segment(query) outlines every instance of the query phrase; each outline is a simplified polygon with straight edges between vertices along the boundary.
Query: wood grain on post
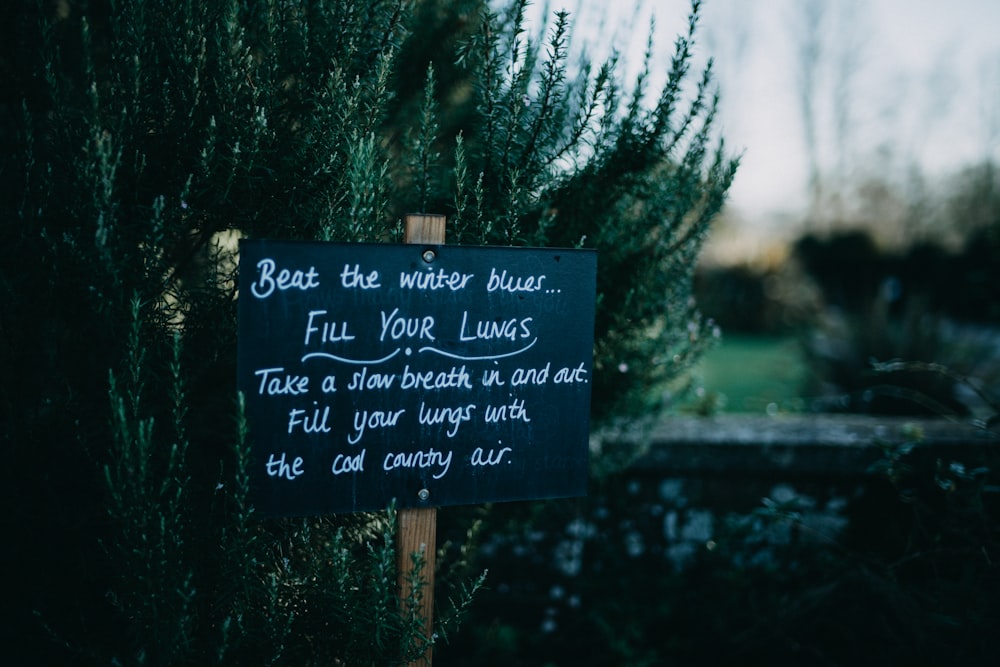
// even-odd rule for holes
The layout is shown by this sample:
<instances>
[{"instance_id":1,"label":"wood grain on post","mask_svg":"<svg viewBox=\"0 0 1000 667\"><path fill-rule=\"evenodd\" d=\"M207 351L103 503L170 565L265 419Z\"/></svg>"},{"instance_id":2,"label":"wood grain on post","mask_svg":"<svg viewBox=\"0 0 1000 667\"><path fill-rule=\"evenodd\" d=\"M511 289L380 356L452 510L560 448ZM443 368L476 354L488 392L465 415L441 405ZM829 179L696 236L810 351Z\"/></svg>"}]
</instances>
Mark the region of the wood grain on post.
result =
<instances>
[{"instance_id":1,"label":"wood grain on post","mask_svg":"<svg viewBox=\"0 0 1000 667\"><path fill-rule=\"evenodd\" d=\"M444 245L446 236L445 229L446 217L442 215L410 214L405 217L404 243L417 244L427 244Z\"/></svg>"},{"instance_id":2,"label":"wood grain on post","mask_svg":"<svg viewBox=\"0 0 1000 667\"><path fill-rule=\"evenodd\" d=\"M421 574L424 583L421 613L425 634L429 639L433 632L434 577L436 555L436 527L437 511L435 507L423 508L406 508L398 511L397 562L399 577L400 601L410 596L413 565L413 554L418 553L423 556L423 568ZM406 215L405 221L404 242L410 244L425 244L440 245L445 243L445 215L419 215ZM423 657L412 663L411 667L430 667L432 660L432 651L429 647Z\"/></svg>"}]
</instances>

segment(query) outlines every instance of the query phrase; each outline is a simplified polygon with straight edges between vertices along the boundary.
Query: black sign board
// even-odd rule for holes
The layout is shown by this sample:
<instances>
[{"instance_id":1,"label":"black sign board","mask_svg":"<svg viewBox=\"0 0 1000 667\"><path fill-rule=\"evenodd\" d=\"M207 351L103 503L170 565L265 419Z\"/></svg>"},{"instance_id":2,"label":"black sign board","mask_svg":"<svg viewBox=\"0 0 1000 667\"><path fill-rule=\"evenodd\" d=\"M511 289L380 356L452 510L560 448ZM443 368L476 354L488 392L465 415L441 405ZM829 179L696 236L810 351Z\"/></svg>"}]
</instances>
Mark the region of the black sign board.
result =
<instances>
[{"instance_id":1,"label":"black sign board","mask_svg":"<svg viewBox=\"0 0 1000 667\"><path fill-rule=\"evenodd\" d=\"M586 486L595 289L596 253L585 250L292 242L245 240L240 245L238 386L245 396L252 451L256 511L263 516L300 515L384 509L393 499L400 508L584 495Z\"/></svg>"}]
</instances>

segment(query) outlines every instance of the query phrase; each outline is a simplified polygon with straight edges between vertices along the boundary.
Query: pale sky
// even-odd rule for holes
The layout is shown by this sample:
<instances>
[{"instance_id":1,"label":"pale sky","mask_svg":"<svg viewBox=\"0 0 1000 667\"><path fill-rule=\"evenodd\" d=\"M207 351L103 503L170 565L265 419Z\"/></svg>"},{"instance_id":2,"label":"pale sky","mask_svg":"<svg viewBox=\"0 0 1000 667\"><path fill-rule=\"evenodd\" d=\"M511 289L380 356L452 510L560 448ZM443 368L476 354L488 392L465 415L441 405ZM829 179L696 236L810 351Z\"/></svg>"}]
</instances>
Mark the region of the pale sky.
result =
<instances>
[{"instance_id":1,"label":"pale sky","mask_svg":"<svg viewBox=\"0 0 1000 667\"><path fill-rule=\"evenodd\" d=\"M826 168L842 164L853 170L901 170L916 163L932 178L988 157L1000 162L1000 2L992 0L826 0L823 6L816 100L820 157ZM799 101L804 0L706 0L696 49L700 59L712 55L723 98L720 128L729 146L745 155L729 203L751 219L793 213L805 203L807 163L801 107ZM548 10L564 7L576 17L577 29L572 43L588 42L592 58L599 61L602 51L616 46L631 62L641 58L651 14L657 18L655 42L666 64L676 35L684 29L689 0L550 0ZM536 17L545 7L541 1L531 9ZM845 118L838 133L836 117Z\"/></svg>"}]
</instances>

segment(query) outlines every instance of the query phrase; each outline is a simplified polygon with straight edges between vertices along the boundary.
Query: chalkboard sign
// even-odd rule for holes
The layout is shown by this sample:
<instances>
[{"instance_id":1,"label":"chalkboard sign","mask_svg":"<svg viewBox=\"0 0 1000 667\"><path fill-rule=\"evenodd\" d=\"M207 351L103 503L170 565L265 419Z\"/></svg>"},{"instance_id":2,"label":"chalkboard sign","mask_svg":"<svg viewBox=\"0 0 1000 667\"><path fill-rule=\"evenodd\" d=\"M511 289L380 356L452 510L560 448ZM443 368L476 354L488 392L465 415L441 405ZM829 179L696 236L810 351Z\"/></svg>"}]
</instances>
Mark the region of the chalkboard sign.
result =
<instances>
[{"instance_id":1,"label":"chalkboard sign","mask_svg":"<svg viewBox=\"0 0 1000 667\"><path fill-rule=\"evenodd\" d=\"M243 240L240 245L238 386L245 396L251 446L256 512L263 516L302 515L385 509L393 499L398 507L434 506L584 495L586 486L595 293L596 253L584 250L293 242Z\"/></svg>"}]
</instances>

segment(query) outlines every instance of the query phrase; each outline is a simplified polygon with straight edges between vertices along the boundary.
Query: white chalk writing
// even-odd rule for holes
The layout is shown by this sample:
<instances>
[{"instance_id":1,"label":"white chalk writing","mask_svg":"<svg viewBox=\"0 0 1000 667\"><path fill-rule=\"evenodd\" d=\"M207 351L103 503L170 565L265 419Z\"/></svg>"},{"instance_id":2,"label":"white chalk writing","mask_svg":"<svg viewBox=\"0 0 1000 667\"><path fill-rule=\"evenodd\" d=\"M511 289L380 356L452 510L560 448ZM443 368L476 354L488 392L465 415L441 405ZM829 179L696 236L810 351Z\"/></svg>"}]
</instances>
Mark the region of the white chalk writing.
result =
<instances>
[{"instance_id":1,"label":"white chalk writing","mask_svg":"<svg viewBox=\"0 0 1000 667\"><path fill-rule=\"evenodd\" d=\"M426 487L434 500L434 480L459 479L470 485L487 478L492 486L515 487L522 477L546 475L537 461L547 460L534 436L541 431L562 447L557 417L574 427L588 416L574 406L589 397L591 338L592 316L579 326L572 322L577 307L564 304L577 297L579 273L563 273L558 262L531 261L512 264L450 265L448 254L427 251L404 263L381 263L376 253L341 254L329 262L317 254L285 254L267 245L268 256L248 258L253 269L240 288L250 291L252 307L241 313L241 338L246 330L257 332L246 362L241 349L240 384L248 403L248 418L267 420L250 424L255 451L256 471L266 483L305 489L349 489L351 495L368 486L384 487L406 479L407 489Z\"/></svg>"},{"instance_id":2,"label":"white chalk writing","mask_svg":"<svg viewBox=\"0 0 1000 667\"><path fill-rule=\"evenodd\" d=\"M319 286L318 274L314 266L305 271L299 270L280 269L275 276L277 266L275 260L266 258L259 261L257 265L259 272L257 280L251 284L251 292L257 299L264 299L270 296L276 290L283 291L294 288L301 290L308 290Z\"/></svg>"}]
</instances>

